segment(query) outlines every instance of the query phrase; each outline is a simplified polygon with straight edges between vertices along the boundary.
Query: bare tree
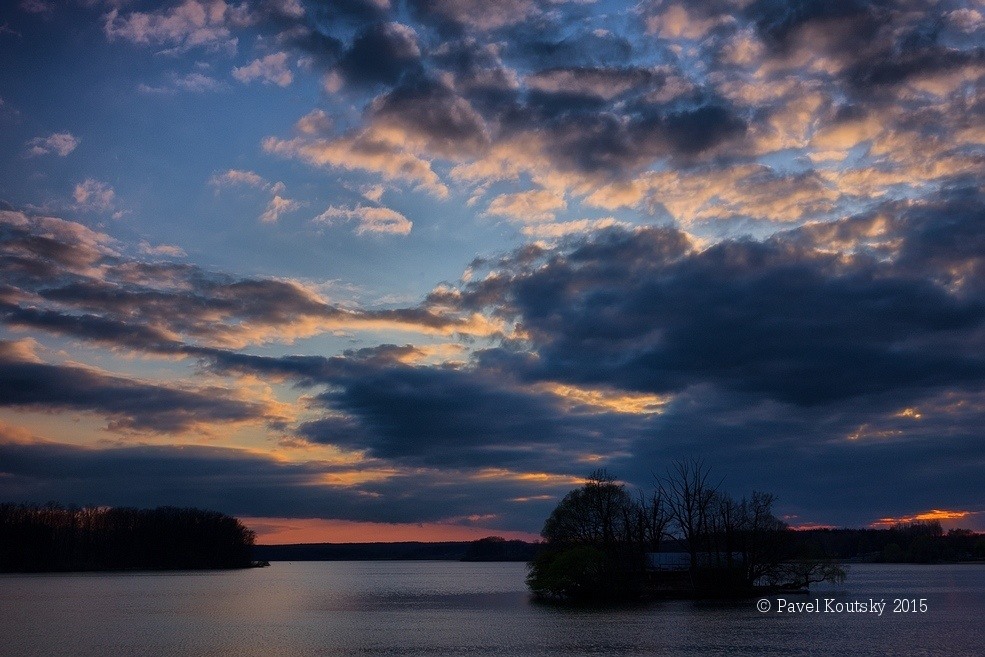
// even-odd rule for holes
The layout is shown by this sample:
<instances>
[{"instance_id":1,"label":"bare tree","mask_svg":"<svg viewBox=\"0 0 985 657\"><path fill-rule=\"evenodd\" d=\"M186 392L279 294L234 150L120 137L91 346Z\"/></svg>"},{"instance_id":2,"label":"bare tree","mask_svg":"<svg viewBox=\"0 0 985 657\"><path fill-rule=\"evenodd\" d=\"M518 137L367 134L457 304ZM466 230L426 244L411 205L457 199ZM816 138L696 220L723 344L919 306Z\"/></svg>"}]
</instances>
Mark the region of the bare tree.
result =
<instances>
[{"instance_id":1,"label":"bare tree","mask_svg":"<svg viewBox=\"0 0 985 657\"><path fill-rule=\"evenodd\" d=\"M683 459L675 462L669 469L666 476L659 484L661 497L665 499L670 518L678 533L678 537L690 554L690 568L693 576L698 566L699 556L707 547L710 509L718 487L709 483L709 469L701 459Z\"/></svg>"},{"instance_id":2,"label":"bare tree","mask_svg":"<svg viewBox=\"0 0 985 657\"><path fill-rule=\"evenodd\" d=\"M640 490L638 502L637 502L639 518L638 523L639 528L638 533L640 542L647 551L655 552L659 551L661 542L668 534L668 527L671 522L672 518L668 505L664 489L658 485L647 500Z\"/></svg>"},{"instance_id":3,"label":"bare tree","mask_svg":"<svg viewBox=\"0 0 985 657\"><path fill-rule=\"evenodd\" d=\"M783 540L788 527L772 513L775 495L754 490L750 499L742 501L744 538L743 551L747 580L751 585L762 579L774 579L778 566L786 557L787 541Z\"/></svg>"}]
</instances>

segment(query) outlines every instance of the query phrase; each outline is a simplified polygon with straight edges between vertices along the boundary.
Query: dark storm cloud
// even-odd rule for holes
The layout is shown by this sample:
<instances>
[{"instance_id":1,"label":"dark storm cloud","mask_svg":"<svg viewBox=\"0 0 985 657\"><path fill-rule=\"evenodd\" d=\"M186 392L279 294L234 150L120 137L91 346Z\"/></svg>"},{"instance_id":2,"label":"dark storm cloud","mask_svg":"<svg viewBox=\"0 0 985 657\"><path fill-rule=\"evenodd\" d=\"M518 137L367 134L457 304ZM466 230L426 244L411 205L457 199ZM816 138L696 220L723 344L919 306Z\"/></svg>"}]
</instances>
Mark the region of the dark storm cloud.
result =
<instances>
[{"instance_id":1,"label":"dark storm cloud","mask_svg":"<svg viewBox=\"0 0 985 657\"><path fill-rule=\"evenodd\" d=\"M701 455L716 477L724 477L723 488L739 495L762 488L777 495L779 513L797 515L792 524L812 522L862 527L885 515L900 516L934 508L951 508L983 511L977 484L985 467L978 430L985 416L982 392L962 396L947 392L922 400L919 417L900 415L901 406L887 403L883 409L866 401L810 408L796 407L748 395L716 392L702 386L680 394L654 423L651 435L640 438L631 449L633 456L609 466L630 480L646 484L682 455Z\"/></svg>"},{"instance_id":2,"label":"dark storm cloud","mask_svg":"<svg viewBox=\"0 0 985 657\"><path fill-rule=\"evenodd\" d=\"M888 204L872 215L780 234L766 241L726 240L701 251L688 247L686 238L674 229L647 229L629 233L614 231L560 252L546 253L539 267L508 269L465 289L463 304L473 295L529 332L537 360L530 366L525 358L514 361L527 377L662 393L679 391L703 383L804 406L888 393L904 399L947 386L980 386L985 380L982 333L985 311L981 275L982 252L945 246L951 232L976 245L980 240L985 201L979 192L955 190L921 204ZM877 252L869 255L864 248L850 256L825 250L826 239L805 247L812 234L840 230L867 234ZM493 350L484 356L490 362L508 362L516 355ZM877 249L899 240L888 258ZM939 250L929 246L936 240L946 240Z\"/></svg>"},{"instance_id":3,"label":"dark storm cloud","mask_svg":"<svg viewBox=\"0 0 985 657\"><path fill-rule=\"evenodd\" d=\"M916 77L942 74L969 66L985 66L985 46L966 51L934 44L912 44L902 43L902 52L885 52L876 57L855 63L847 71L847 77L851 84L859 88L880 87L904 83Z\"/></svg>"},{"instance_id":4,"label":"dark storm cloud","mask_svg":"<svg viewBox=\"0 0 985 657\"><path fill-rule=\"evenodd\" d=\"M281 42L302 52L308 56L323 69L329 69L337 63L345 48L344 43L339 39L331 35L327 34L317 27L311 27L304 25L297 25L281 32L277 37Z\"/></svg>"},{"instance_id":5,"label":"dark storm cloud","mask_svg":"<svg viewBox=\"0 0 985 657\"><path fill-rule=\"evenodd\" d=\"M494 479L470 480L457 473L433 473L427 477L396 474L386 480L351 486L341 479L348 469L322 462L292 463L238 449L195 446L134 446L93 449L57 443L8 441L0 428L0 497L6 501L42 503L53 498L69 504L153 507L163 505L206 507L241 516L304 517L381 522L431 522L476 515L496 515L512 525L536 531L545 511L540 504L529 516L509 499L531 492L531 485ZM447 495L448 485L460 486L461 494ZM556 492L556 488L535 486L533 490Z\"/></svg>"},{"instance_id":6,"label":"dark storm cloud","mask_svg":"<svg viewBox=\"0 0 985 657\"><path fill-rule=\"evenodd\" d=\"M735 109L723 103L715 102L678 107L644 104L637 105L629 112L616 113L600 106L593 98L586 104L584 96L561 95L560 103L555 95L550 102L533 103L504 118L510 128L520 134L532 125L538 125L545 138L545 152L559 169L604 174L617 177L631 172L662 158L688 159L708 152L741 138L745 133L747 124Z\"/></svg>"},{"instance_id":7,"label":"dark storm cloud","mask_svg":"<svg viewBox=\"0 0 985 657\"><path fill-rule=\"evenodd\" d=\"M430 53L430 59L437 69L452 74L456 90L467 95L474 101L478 97L490 100L489 112L494 112L497 106L496 102L507 102L512 99L513 91L518 85L515 72L507 68L501 58L501 47L497 44L482 43L474 38L465 38L442 43Z\"/></svg>"},{"instance_id":8,"label":"dark storm cloud","mask_svg":"<svg viewBox=\"0 0 985 657\"><path fill-rule=\"evenodd\" d=\"M311 2L306 5L308 11L318 22L328 22L336 20L377 21L383 18L387 14L383 4L372 0L334 0L330 2Z\"/></svg>"},{"instance_id":9,"label":"dark storm cloud","mask_svg":"<svg viewBox=\"0 0 985 657\"><path fill-rule=\"evenodd\" d=\"M355 37L350 47L342 56L339 62L339 68L347 81L356 85L377 84L395 85L407 72L420 70L422 56L414 29L398 23L377 23L366 28Z\"/></svg>"},{"instance_id":10,"label":"dark storm cloud","mask_svg":"<svg viewBox=\"0 0 985 657\"><path fill-rule=\"evenodd\" d=\"M17 328L27 328L40 329L54 334L71 336L110 346L117 346L157 353L177 353L181 344L173 340L164 332L149 326L128 323L91 314L68 314L34 308L24 308L11 304L0 303L0 321Z\"/></svg>"},{"instance_id":11,"label":"dark storm cloud","mask_svg":"<svg viewBox=\"0 0 985 657\"><path fill-rule=\"evenodd\" d=\"M747 11L755 23L765 42L780 48L786 47L798 32L808 27L821 27L829 37L833 34L841 46L863 45L874 37L881 26L890 21L891 2L864 0L850 0L839 2L828 2L824 0L797 0L790 2L783 0L760 0L748 6Z\"/></svg>"},{"instance_id":12,"label":"dark storm cloud","mask_svg":"<svg viewBox=\"0 0 985 657\"><path fill-rule=\"evenodd\" d=\"M340 445L354 450L367 449L370 456L411 466L476 468L483 467L531 468L559 473L563 463L587 454L620 449L625 436L645 425L646 419L600 413L599 409L568 405L564 399L546 391L530 389L513 380L508 372L446 366L406 365L399 360L418 351L410 346L383 345L334 357L301 356L267 357L238 354L220 350L197 350L193 353L217 373L239 373L288 378L304 386L327 386L315 399L328 414L299 426L298 434L312 442Z\"/></svg>"},{"instance_id":13,"label":"dark storm cloud","mask_svg":"<svg viewBox=\"0 0 985 657\"><path fill-rule=\"evenodd\" d=\"M754 22L761 38L767 46L781 56L794 47L805 47L821 53L840 63L843 67L837 75L853 95L860 98L885 94L894 87L921 77L931 77L971 66L980 67L985 59L985 51L979 42L969 42L951 24L951 13L962 8L960 4L945 2L916 3L908 5L878 0L853 0L849 2L825 2L821 0L801 0L792 3L775 0L762 0L749 6L746 13ZM893 101L893 95L884 100Z\"/></svg>"},{"instance_id":14,"label":"dark storm cloud","mask_svg":"<svg viewBox=\"0 0 985 657\"><path fill-rule=\"evenodd\" d=\"M716 156L726 144L737 144L747 132L752 111L723 98L703 81L695 82L676 68L678 56L665 44L648 44L644 51L660 50L658 67L650 57L647 65L640 65L631 39L603 28L588 8L523 0L507 3L464 3L439 1L413 3L411 16L421 20L405 26L398 12L357 28L354 38L331 28L332 21L317 22L306 14L304 25L280 33L282 40L318 60L323 68L351 85L345 92L361 97L365 135L382 125L397 126L407 133L406 149L417 156L462 161L480 158L494 145L528 141L544 145L542 154L552 167L593 177L624 177L656 161L672 158L680 165ZM375 99L365 99L367 89L381 92ZM339 53L339 38L349 44ZM323 47L309 42L327 39ZM659 101L649 97L660 91ZM338 82L330 75L329 86Z\"/></svg>"},{"instance_id":15,"label":"dark storm cloud","mask_svg":"<svg viewBox=\"0 0 985 657\"><path fill-rule=\"evenodd\" d=\"M633 44L628 38L608 32L585 31L574 35L549 39L549 35L531 34L529 38L515 40L508 45L509 52L517 56L535 69L565 66L597 66L601 63L616 65L630 62L634 52Z\"/></svg>"},{"instance_id":16,"label":"dark storm cloud","mask_svg":"<svg viewBox=\"0 0 985 657\"><path fill-rule=\"evenodd\" d=\"M465 99L455 94L453 90L438 81L422 78L412 80L375 99L369 109L373 122L399 126L409 135L423 140L428 151L450 156L465 153L476 153L489 144L490 138L481 116Z\"/></svg>"},{"instance_id":17,"label":"dark storm cloud","mask_svg":"<svg viewBox=\"0 0 985 657\"><path fill-rule=\"evenodd\" d=\"M609 417L601 426L594 417L567 413L557 397L527 390L481 372L445 368L372 365L354 370L345 377L334 379L329 391L318 396L322 402L345 415L338 419L330 417L300 427L301 434L314 441L341 444L351 448L368 448L373 456L404 463L462 467L552 468L546 464L577 458L578 452L589 453L604 444L609 450L615 446L603 436L602 427L612 428L620 423Z\"/></svg>"},{"instance_id":18,"label":"dark storm cloud","mask_svg":"<svg viewBox=\"0 0 985 657\"><path fill-rule=\"evenodd\" d=\"M16 352L14 343L0 341L0 407L87 411L107 416L114 428L162 432L181 431L201 423L259 421L268 418L267 409L261 405L235 399L229 391L221 388L184 388L146 383L75 366L53 365L26 360Z\"/></svg>"}]
</instances>

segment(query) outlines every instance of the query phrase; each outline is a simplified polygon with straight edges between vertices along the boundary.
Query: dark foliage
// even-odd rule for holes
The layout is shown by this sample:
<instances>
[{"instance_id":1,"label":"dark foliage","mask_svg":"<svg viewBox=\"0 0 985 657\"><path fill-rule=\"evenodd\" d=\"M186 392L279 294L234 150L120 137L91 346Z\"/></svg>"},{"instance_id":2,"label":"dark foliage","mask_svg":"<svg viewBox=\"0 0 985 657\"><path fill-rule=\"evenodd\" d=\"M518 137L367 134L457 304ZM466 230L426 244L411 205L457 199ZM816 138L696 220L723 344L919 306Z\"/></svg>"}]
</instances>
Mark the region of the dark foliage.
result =
<instances>
[{"instance_id":1,"label":"dark foliage","mask_svg":"<svg viewBox=\"0 0 985 657\"><path fill-rule=\"evenodd\" d=\"M796 532L796 540L802 550L826 554L835 558L855 561L897 563L931 563L985 560L985 535L965 529L952 529L945 532L938 521L920 521L908 523L900 523L884 529L816 529Z\"/></svg>"},{"instance_id":2,"label":"dark foliage","mask_svg":"<svg viewBox=\"0 0 985 657\"><path fill-rule=\"evenodd\" d=\"M649 594L699 596L740 595L767 590L808 588L813 582L844 580L845 570L825 552L803 543L772 511L774 496L754 491L749 498L736 499L718 489L701 460L676 462L649 497L639 494L635 499L605 471L594 472L586 484L565 496L546 521L542 533L547 542L544 551L529 564L528 585L537 597L570 602L632 600ZM652 555L668 551L685 556L686 569L651 567Z\"/></svg>"},{"instance_id":3,"label":"dark foliage","mask_svg":"<svg viewBox=\"0 0 985 657\"><path fill-rule=\"evenodd\" d=\"M152 509L91 507L64 507L53 504L39 506L0 504L0 572L205 569L250 567L254 534L235 518L216 512L190 508L163 507Z\"/></svg>"},{"instance_id":4,"label":"dark foliage","mask_svg":"<svg viewBox=\"0 0 985 657\"><path fill-rule=\"evenodd\" d=\"M542 534L547 541L547 548L530 562L527 584L539 598L575 602L591 602L635 599L643 594L645 558L641 520L642 509L606 471L596 471L585 485L568 493L555 509L545 523Z\"/></svg>"},{"instance_id":5,"label":"dark foliage","mask_svg":"<svg viewBox=\"0 0 985 657\"><path fill-rule=\"evenodd\" d=\"M538 545L516 540L507 540L498 536L490 536L471 542L468 546L462 561L529 561L538 553Z\"/></svg>"}]
</instances>

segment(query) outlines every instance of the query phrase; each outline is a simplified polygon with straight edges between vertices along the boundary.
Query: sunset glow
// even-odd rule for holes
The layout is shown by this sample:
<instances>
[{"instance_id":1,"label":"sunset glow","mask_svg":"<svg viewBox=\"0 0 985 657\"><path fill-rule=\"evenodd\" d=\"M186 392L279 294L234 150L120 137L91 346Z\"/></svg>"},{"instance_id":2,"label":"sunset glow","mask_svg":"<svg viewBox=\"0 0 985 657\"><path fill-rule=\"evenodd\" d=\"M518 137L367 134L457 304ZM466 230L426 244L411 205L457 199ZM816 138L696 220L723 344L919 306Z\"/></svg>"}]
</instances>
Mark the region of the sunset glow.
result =
<instances>
[{"instance_id":1,"label":"sunset glow","mask_svg":"<svg viewBox=\"0 0 985 657\"><path fill-rule=\"evenodd\" d=\"M288 544L329 542L342 543L423 541L469 541L495 535L511 540L537 541L540 536L527 532L505 532L484 526L470 526L436 523L408 523L398 524L312 519L268 518L248 518L241 518L245 525L257 532L257 542L263 544Z\"/></svg>"},{"instance_id":2,"label":"sunset glow","mask_svg":"<svg viewBox=\"0 0 985 657\"><path fill-rule=\"evenodd\" d=\"M907 516L881 518L873 522L871 526L876 527L889 527L893 525L920 522L938 521L946 528L959 526L964 527L977 527L982 524L976 516L980 516L982 512L935 509L928 511Z\"/></svg>"},{"instance_id":3,"label":"sunset glow","mask_svg":"<svg viewBox=\"0 0 985 657\"><path fill-rule=\"evenodd\" d=\"M0 502L113 506L194 506L247 518L263 542L425 540L536 536L559 499L603 468L634 492L649 491L675 460L700 457L728 492L769 491L795 528L884 526L925 520L985 529L985 56L985 11L980 2L842 2L538 0L345 0L12 0L0 12Z\"/></svg>"}]
</instances>

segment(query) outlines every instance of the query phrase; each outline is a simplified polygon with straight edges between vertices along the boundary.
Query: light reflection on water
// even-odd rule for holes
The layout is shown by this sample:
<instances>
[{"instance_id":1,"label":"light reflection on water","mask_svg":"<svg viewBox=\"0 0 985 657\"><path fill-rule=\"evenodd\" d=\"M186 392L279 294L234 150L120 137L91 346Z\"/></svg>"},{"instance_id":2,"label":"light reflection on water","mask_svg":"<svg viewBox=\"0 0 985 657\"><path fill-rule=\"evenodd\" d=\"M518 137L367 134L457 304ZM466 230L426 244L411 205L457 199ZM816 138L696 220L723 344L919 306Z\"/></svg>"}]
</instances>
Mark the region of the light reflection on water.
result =
<instances>
[{"instance_id":1,"label":"light reflection on water","mask_svg":"<svg viewBox=\"0 0 985 657\"><path fill-rule=\"evenodd\" d=\"M531 603L524 588L524 564L472 564L448 562L305 562L273 564L270 568L230 572L44 575L0 575L0 654L13 656L54 655L90 656L121 655L269 656L290 655L564 655L826 655L981 656L985 642L985 565L923 566L855 565L844 586L818 589L809 596L790 596L800 602L829 597L842 601L885 599L889 605L883 614L785 614L767 613L757 612L754 600L723 603L664 601L638 607L603 610L563 609ZM893 598L927 598L928 613L892 614Z\"/></svg>"}]
</instances>

